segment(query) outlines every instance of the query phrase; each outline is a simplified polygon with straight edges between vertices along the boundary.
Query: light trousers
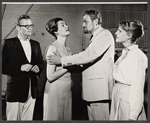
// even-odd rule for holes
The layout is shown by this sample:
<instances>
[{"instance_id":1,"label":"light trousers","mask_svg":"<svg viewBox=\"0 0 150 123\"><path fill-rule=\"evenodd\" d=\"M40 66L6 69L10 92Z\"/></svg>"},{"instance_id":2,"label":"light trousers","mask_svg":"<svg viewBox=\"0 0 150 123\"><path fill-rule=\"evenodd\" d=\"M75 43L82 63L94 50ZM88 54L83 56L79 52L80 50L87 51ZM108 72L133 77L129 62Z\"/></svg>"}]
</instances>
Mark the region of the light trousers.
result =
<instances>
[{"instance_id":1,"label":"light trousers","mask_svg":"<svg viewBox=\"0 0 150 123\"><path fill-rule=\"evenodd\" d=\"M33 120L33 116L35 104L35 99L32 98L31 93L31 89L29 89L29 93L27 101L25 103L17 102L6 102L6 112L7 120L10 120L8 121L12 120L16 121L27 120Z\"/></svg>"},{"instance_id":2,"label":"light trousers","mask_svg":"<svg viewBox=\"0 0 150 123\"><path fill-rule=\"evenodd\" d=\"M87 105L88 113L89 120L95 121L93 120L99 120L103 121L104 120L109 120L109 103L89 103L91 104Z\"/></svg>"}]
</instances>

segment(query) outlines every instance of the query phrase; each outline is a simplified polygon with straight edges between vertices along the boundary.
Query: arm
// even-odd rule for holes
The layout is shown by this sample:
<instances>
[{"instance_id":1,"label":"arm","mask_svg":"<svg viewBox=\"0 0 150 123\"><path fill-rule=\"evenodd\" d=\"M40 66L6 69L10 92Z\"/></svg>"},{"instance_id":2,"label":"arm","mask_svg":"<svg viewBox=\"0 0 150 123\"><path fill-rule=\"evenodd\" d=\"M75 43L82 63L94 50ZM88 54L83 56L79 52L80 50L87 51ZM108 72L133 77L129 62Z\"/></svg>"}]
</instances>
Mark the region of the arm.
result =
<instances>
[{"instance_id":1,"label":"arm","mask_svg":"<svg viewBox=\"0 0 150 123\"><path fill-rule=\"evenodd\" d=\"M20 74L21 70L21 65L17 64L13 65L11 63L13 59L14 62L13 58L16 58L10 55L12 49L13 51L13 44L11 44L6 40L5 40L2 45L2 73L7 75L18 76Z\"/></svg>"},{"instance_id":2,"label":"arm","mask_svg":"<svg viewBox=\"0 0 150 123\"><path fill-rule=\"evenodd\" d=\"M146 68L145 66L147 62L147 61L146 59L144 63L143 60L139 57L137 58L135 58L133 63L132 66L130 74L131 76L131 88L129 98L130 112L129 119L136 120L137 120L137 118L141 111L143 106L144 96L144 90L145 76L145 72Z\"/></svg>"},{"instance_id":3,"label":"arm","mask_svg":"<svg viewBox=\"0 0 150 123\"><path fill-rule=\"evenodd\" d=\"M86 50L77 54L70 56L63 57L61 58L61 62L63 66L72 65L77 65L86 64L93 61L94 60L102 55L110 46L113 41L114 41L112 35L111 36L110 32L106 31L102 31L98 36L99 37L96 37Z\"/></svg>"},{"instance_id":4,"label":"arm","mask_svg":"<svg viewBox=\"0 0 150 123\"><path fill-rule=\"evenodd\" d=\"M66 69L61 68L57 70L56 69L56 65L51 65L47 64L47 80L48 78L49 82L52 82L56 80L62 76L66 73L69 71ZM46 57L49 55L54 55L54 52L57 52L57 50L55 46L51 45L48 50L47 53Z\"/></svg>"}]
</instances>

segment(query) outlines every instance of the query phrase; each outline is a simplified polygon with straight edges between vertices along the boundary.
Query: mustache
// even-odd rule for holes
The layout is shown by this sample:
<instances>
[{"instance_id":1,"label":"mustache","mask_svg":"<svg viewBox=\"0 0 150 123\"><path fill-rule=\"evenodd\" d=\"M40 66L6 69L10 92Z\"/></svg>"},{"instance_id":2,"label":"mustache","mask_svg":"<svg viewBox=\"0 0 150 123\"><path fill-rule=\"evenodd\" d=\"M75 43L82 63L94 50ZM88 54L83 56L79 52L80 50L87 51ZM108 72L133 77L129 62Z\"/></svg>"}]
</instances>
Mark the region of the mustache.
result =
<instances>
[{"instance_id":1,"label":"mustache","mask_svg":"<svg viewBox=\"0 0 150 123\"><path fill-rule=\"evenodd\" d=\"M87 30L87 28L85 27L82 28L85 30Z\"/></svg>"}]
</instances>

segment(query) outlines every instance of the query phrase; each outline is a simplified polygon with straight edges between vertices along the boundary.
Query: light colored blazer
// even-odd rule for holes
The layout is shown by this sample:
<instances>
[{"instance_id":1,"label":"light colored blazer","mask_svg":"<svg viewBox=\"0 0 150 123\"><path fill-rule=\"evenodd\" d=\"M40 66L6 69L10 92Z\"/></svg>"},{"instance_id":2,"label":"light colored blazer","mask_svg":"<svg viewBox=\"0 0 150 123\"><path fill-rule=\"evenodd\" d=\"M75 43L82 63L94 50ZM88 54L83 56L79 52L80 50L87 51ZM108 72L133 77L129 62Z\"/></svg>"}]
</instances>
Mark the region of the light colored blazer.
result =
<instances>
[{"instance_id":1,"label":"light colored blazer","mask_svg":"<svg viewBox=\"0 0 150 123\"><path fill-rule=\"evenodd\" d=\"M89 45L84 51L74 55L65 57L62 57L61 62L64 67L72 65L83 65L85 70L83 71L82 76L83 76L82 81L83 99L87 101L93 101L108 100L110 99L112 90L113 84L112 72L114 63L114 40L112 35L108 30L104 29L101 27L94 32L94 33Z\"/></svg>"}]
</instances>

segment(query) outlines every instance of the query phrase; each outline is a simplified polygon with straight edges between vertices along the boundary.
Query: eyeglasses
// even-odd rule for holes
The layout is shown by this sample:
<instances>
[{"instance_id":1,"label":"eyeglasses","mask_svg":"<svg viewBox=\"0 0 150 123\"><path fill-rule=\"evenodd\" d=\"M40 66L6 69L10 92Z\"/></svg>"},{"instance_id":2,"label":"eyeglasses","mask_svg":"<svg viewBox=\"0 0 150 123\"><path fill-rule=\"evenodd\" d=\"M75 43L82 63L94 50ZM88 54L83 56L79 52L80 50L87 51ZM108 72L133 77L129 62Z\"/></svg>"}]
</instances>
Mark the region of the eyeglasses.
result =
<instances>
[{"instance_id":1,"label":"eyeglasses","mask_svg":"<svg viewBox=\"0 0 150 123\"><path fill-rule=\"evenodd\" d=\"M29 27L33 28L34 26L34 24L30 24L32 25L17 25L20 26L25 27L27 29L31 28Z\"/></svg>"}]
</instances>

